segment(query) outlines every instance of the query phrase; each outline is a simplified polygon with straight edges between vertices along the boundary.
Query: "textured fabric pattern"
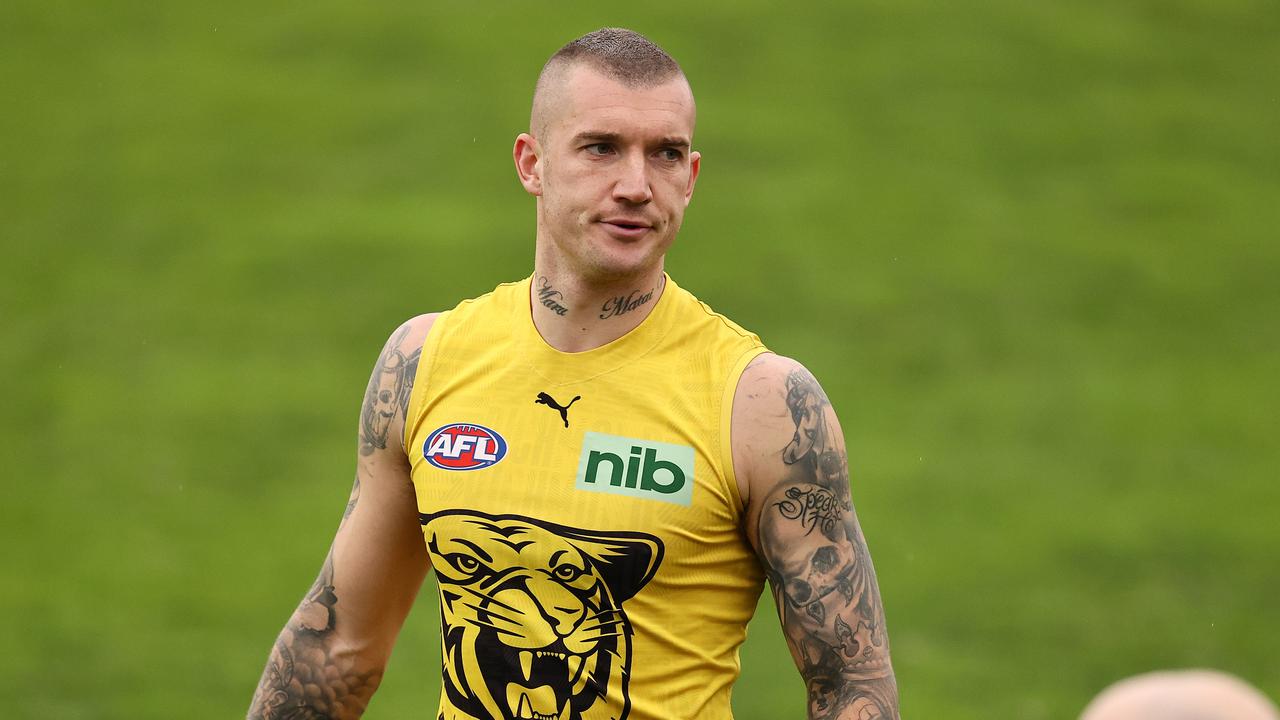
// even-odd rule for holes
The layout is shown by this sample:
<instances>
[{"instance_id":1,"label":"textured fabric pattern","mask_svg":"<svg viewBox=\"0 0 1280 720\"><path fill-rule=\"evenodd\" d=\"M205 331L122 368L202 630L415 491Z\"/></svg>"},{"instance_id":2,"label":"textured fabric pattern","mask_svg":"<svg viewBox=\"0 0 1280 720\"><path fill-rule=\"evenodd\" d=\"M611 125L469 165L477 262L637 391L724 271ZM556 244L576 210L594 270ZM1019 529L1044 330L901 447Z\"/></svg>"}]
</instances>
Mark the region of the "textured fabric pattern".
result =
<instances>
[{"instance_id":1,"label":"textured fabric pattern","mask_svg":"<svg viewBox=\"0 0 1280 720\"><path fill-rule=\"evenodd\" d=\"M765 350L759 339L711 310L669 279L653 311L634 331L603 347L581 353L562 353L547 345L532 326L529 280L507 284L480 298L465 301L438 319L425 343L408 415L406 442L427 546L439 581L444 647L441 716L447 720L495 717L607 719L730 718L730 689L738 673L738 649L762 587L763 573L740 528L741 504L730 465L728 411L736 382L747 362Z\"/></svg>"}]
</instances>

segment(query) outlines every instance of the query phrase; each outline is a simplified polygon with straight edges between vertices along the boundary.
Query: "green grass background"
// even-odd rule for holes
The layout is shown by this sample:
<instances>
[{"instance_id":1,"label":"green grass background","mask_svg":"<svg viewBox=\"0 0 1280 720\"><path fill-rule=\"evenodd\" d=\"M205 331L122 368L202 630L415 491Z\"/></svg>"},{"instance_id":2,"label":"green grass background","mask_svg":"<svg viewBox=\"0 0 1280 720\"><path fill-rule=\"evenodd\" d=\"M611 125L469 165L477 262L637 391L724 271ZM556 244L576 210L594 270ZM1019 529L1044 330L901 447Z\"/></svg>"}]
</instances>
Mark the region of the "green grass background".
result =
<instances>
[{"instance_id":1,"label":"green grass background","mask_svg":"<svg viewBox=\"0 0 1280 720\"><path fill-rule=\"evenodd\" d=\"M401 319L476 295L531 268L534 206L515 181L509 157L540 62L565 40L606 23L647 31L682 61L697 91L703 177L668 268L685 286L817 373L838 407L849 439L855 498L881 577L905 715L915 719L1073 718L1098 689L1127 674L1169 666L1219 666L1280 696L1280 382L1280 6L1269 0L1067 0L1063 2L870 0L845 3L659 2L608 10L606 3L406 2L75 2L11 0L0 7L0 332L3 501L0 505L0 707L6 717L58 720L242 717L273 637L315 575L350 489L359 402L379 344ZM367 718L433 718L439 683L433 592L425 589ZM803 716L803 693L765 598L751 631L734 705L743 720Z\"/></svg>"}]
</instances>

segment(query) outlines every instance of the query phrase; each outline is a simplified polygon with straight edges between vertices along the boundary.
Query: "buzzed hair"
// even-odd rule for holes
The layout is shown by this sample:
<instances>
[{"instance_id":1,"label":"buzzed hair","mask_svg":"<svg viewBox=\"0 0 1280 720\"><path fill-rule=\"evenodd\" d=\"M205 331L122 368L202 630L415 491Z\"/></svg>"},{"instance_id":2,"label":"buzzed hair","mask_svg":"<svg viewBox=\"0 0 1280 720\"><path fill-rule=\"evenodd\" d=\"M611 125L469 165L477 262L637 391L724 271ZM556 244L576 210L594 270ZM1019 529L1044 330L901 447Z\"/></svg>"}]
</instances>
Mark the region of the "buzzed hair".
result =
<instances>
[{"instance_id":1,"label":"buzzed hair","mask_svg":"<svg viewBox=\"0 0 1280 720\"><path fill-rule=\"evenodd\" d=\"M660 47L639 33L627 29L606 27L584 35L568 43L553 54L544 66L539 78L539 86L549 70L561 64L568 65L585 63L608 77L630 87L646 87L659 84L683 73L678 63Z\"/></svg>"},{"instance_id":2,"label":"buzzed hair","mask_svg":"<svg viewBox=\"0 0 1280 720\"><path fill-rule=\"evenodd\" d=\"M1086 708L1079 720L1280 720L1280 712L1270 700L1258 690L1237 677L1216 670L1179 670L1147 673L1117 682L1098 695Z\"/></svg>"},{"instance_id":3,"label":"buzzed hair","mask_svg":"<svg viewBox=\"0 0 1280 720\"><path fill-rule=\"evenodd\" d=\"M584 65L630 88L645 88L659 85L685 75L679 64L658 45L637 32L623 28L606 27L581 36L566 44L550 57L541 70L534 91L530 126L533 132L540 133L539 117L551 85L562 77L569 68L579 65Z\"/></svg>"}]
</instances>

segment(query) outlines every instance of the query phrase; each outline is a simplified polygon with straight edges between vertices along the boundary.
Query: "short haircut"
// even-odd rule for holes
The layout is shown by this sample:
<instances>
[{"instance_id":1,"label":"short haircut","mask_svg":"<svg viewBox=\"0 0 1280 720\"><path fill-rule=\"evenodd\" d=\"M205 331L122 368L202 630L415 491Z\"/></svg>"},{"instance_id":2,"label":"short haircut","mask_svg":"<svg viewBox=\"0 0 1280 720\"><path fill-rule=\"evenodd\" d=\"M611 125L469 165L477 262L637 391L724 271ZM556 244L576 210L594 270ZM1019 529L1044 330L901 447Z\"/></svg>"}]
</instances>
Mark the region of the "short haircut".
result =
<instances>
[{"instance_id":1,"label":"short haircut","mask_svg":"<svg viewBox=\"0 0 1280 720\"><path fill-rule=\"evenodd\" d=\"M1280 720L1280 710L1260 691L1238 678L1220 671L1197 669L1152 672L1132 677L1113 684L1091 701L1079 720Z\"/></svg>"},{"instance_id":2,"label":"short haircut","mask_svg":"<svg viewBox=\"0 0 1280 720\"><path fill-rule=\"evenodd\" d=\"M550 70L562 65L586 64L610 78L630 87L647 87L663 83L683 73L678 63L660 47L639 33L623 28L606 27L584 35L564 45L545 64L539 78L539 86Z\"/></svg>"},{"instance_id":3,"label":"short haircut","mask_svg":"<svg viewBox=\"0 0 1280 720\"><path fill-rule=\"evenodd\" d=\"M554 86L561 81L572 67L584 65L609 78L631 88L650 88L684 76L681 67L666 51L639 33L623 28L606 27L584 35L566 44L550 57L541 70L535 87L530 123L531 131L540 135L549 110L549 96L555 95Z\"/></svg>"}]
</instances>

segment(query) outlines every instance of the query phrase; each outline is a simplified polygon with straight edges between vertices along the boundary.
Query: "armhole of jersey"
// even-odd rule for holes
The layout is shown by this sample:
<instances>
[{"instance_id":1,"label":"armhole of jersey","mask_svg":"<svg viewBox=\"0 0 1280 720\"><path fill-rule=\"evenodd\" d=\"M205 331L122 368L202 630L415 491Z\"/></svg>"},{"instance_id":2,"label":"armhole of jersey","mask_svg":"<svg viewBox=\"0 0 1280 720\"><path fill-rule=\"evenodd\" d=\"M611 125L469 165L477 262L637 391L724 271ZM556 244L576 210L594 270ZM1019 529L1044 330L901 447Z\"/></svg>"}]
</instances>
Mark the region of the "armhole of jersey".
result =
<instances>
[{"instance_id":1,"label":"armhole of jersey","mask_svg":"<svg viewBox=\"0 0 1280 720\"><path fill-rule=\"evenodd\" d=\"M746 509L739 490L733 459L732 430L733 403L741 376L751 361L769 350L761 345L756 345L744 352L734 364L726 380L722 398L720 428L721 464L727 484L726 490L733 501L735 513L740 517Z\"/></svg>"},{"instance_id":2,"label":"armhole of jersey","mask_svg":"<svg viewBox=\"0 0 1280 720\"><path fill-rule=\"evenodd\" d=\"M422 419L427 383L422 380L431 378L430 370L434 366L443 326L451 311L444 311L437 315L424 341L419 363L415 375L407 409L402 439L402 446L411 466L413 465L413 455L410 449L412 440Z\"/></svg>"}]
</instances>

